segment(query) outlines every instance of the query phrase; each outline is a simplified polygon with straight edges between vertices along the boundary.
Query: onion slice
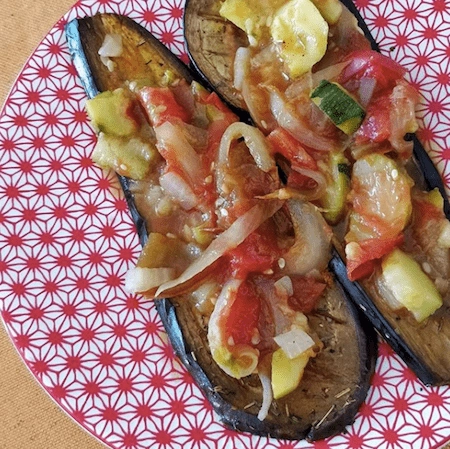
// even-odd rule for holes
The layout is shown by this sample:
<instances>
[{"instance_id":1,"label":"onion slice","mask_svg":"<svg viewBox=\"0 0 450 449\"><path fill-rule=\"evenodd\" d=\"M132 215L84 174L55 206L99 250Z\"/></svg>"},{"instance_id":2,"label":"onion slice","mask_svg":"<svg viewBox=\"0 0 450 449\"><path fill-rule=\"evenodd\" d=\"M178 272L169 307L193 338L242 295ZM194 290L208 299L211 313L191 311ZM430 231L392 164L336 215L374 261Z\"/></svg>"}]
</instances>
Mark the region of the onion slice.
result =
<instances>
[{"instance_id":1,"label":"onion slice","mask_svg":"<svg viewBox=\"0 0 450 449\"><path fill-rule=\"evenodd\" d=\"M236 52L235 56L234 69L234 87L241 92L244 82L248 80L248 76L250 63L250 55L251 57L250 49L246 47L239 47Z\"/></svg>"},{"instance_id":2,"label":"onion slice","mask_svg":"<svg viewBox=\"0 0 450 449\"><path fill-rule=\"evenodd\" d=\"M175 125L169 122L164 122L161 126L154 128L157 140L157 148L163 158L168 159L173 163L176 163L179 168L192 187L198 186L205 178L200 157L188 141L182 128L183 124Z\"/></svg>"},{"instance_id":3,"label":"onion slice","mask_svg":"<svg viewBox=\"0 0 450 449\"><path fill-rule=\"evenodd\" d=\"M295 241L293 245L283 257L286 263L286 272L289 274L305 275L314 270L321 272L326 268L329 261L331 240L332 233L321 214L314 205L296 200L288 200L287 204L294 228L295 237Z\"/></svg>"},{"instance_id":4,"label":"onion slice","mask_svg":"<svg viewBox=\"0 0 450 449\"><path fill-rule=\"evenodd\" d=\"M270 376L264 372L258 371L258 375L262 385L263 393L262 398L263 398L261 407L257 416L260 421L263 421L267 417L273 398L273 393Z\"/></svg>"},{"instance_id":5,"label":"onion slice","mask_svg":"<svg viewBox=\"0 0 450 449\"><path fill-rule=\"evenodd\" d=\"M170 171L162 175L159 180L161 186L168 195L181 205L184 210L189 210L197 206L199 202L198 198L190 186L181 176L174 172Z\"/></svg>"},{"instance_id":6,"label":"onion slice","mask_svg":"<svg viewBox=\"0 0 450 449\"><path fill-rule=\"evenodd\" d=\"M234 86L241 94L247 109L255 124L259 127L269 131L273 129L275 125L275 121L270 112L266 98L266 93L261 91L258 86L253 86L250 74L251 62L251 55L249 47L241 47L236 50L234 68Z\"/></svg>"},{"instance_id":7,"label":"onion slice","mask_svg":"<svg viewBox=\"0 0 450 449\"><path fill-rule=\"evenodd\" d=\"M282 348L284 352L290 359L294 359L315 345L315 341L302 329L297 326L289 331L278 335L274 337L275 342Z\"/></svg>"},{"instance_id":8,"label":"onion slice","mask_svg":"<svg viewBox=\"0 0 450 449\"><path fill-rule=\"evenodd\" d=\"M113 33L111 34L106 34L103 42L98 52L101 61L108 69L111 73L114 69L114 62L109 57L120 57L123 51L122 36L119 34Z\"/></svg>"},{"instance_id":9,"label":"onion slice","mask_svg":"<svg viewBox=\"0 0 450 449\"><path fill-rule=\"evenodd\" d=\"M274 286L276 293L280 296L285 297L289 297L293 295L294 293L293 285L292 280L289 276L284 276L276 281L275 280Z\"/></svg>"},{"instance_id":10,"label":"onion slice","mask_svg":"<svg viewBox=\"0 0 450 449\"><path fill-rule=\"evenodd\" d=\"M383 300L392 310L396 311L404 308L404 305L397 300L388 286L382 274L375 275L375 284L380 294L380 296Z\"/></svg>"},{"instance_id":11,"label":"onion slice","mask_svg":"<svg viewBox=\"0 0 450 449\"><path fill-rule=\"evenodd\" d=\"M358 94L361 106L366 107L370 102L374 93L376 85L376 80L373 78L369 78L365 77L360 80L360 86L359 84Z\"/></svg>"},{"instance_id":12,"label":"onion slice","mask_svg":"<svg viewBox=\"0 0 450 449\"><path fill-rule=\"evenodd\" d=\"M279 126L280 126L287 131L302 144L317 151L328 152L335 150L337 150L336 142L319 135L309 128L305 124L295 113L289 106L287 101L275 88L271 88L270 95L270 108Z\"/></svg>"},{"instance_id":13,"label":"onion slice","mask_svg":"<svg viewBox=\"0 0 450 449\"><path fill-rule=\"evenodd\" d=\"M312 74L312 82L315 87L323 80L328 80L330 81L338 78L338 77L350 62L350 60L346 61L340 62L324 68Z\"/></svg>"},{"instance_id":14,"label":"onion slice","mask_svg":"<svg viewBox=\"0 0 450 449\"><path fill-rule=\"evenodd\" d=\"M190 288L204 271L225 254L236 247L241 243L265 221L281 208L283 203L279 201L266 201L268 202L258 203L245 213L233 222L231 226L222 233L212 242L201 256L194 262L176 279L170 281L160 286L156 292L155 297L162 297L163 293L166 297L173 297Z\"/></svg>"},{"instance_id":15,"label":"onion slice","mask_svg":"<svg viewBox=\"0 0 450 449\"><path fill-rule=\"evenodd\" d=\"M176 277L176 272L174 268L168 267L151 268L143 267L135 267L126 272L124 288L128 293L141 293L153 290L172 279Z\"/></svg>"},{"instance_id":16,"label":"onion slice","mask_svg":"<svg viewBox=\"0 0 450 449\"><path fill-rule=\"evenodd\" d=\"M121 34L113 33L109 34L106 34L103 42L101 46L98 51L98 55L105 57L118 57L122 55L123 49L122 38Z\"/></svg>"},{"instance_id":17,"label":"onion slice","mask_svg":"<svg viewBox=\"0 0 450 449\"><path fill-rule=\"evenodd\" d=\"M226 165L230 157L228 157L232 141L243 138L258 168L267 173L271 171L276 171L276 166L275 161L271 154L271 150L263 134L259 129L241 122L235 122L228 127L222 136L219 149L218 163L221 165Z\"/></svg>"}]
</instances>

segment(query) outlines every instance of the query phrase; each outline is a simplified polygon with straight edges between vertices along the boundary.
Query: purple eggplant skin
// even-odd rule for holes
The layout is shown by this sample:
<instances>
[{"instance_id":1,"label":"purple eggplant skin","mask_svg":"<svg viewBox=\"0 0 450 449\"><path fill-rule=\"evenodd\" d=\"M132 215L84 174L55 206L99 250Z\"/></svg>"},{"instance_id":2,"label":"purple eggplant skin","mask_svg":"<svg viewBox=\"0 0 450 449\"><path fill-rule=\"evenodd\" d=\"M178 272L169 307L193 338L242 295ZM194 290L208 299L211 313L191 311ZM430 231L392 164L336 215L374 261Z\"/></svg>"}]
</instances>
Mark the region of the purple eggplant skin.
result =
<instances>
[{"instance_id":1,"label":"purple eggplant skin","mask_svg":"<svg viewBox=\"0 0 450 449\"><path fill-rule=\"evenodd\" d=\"M320 337L328 341L340 338L339 344L327 343L325 350L310 362L298 390L274 403L266 420L259 421L256 414L261 403L262 391L257 378L252 376L239 381L223 374L220 369L212 360L207 347L206 328L202 326L192 326L192 322L198 321L198 316L193 305L182 298L156 300L156 307L176 353L212 405L222 423L235 430L281 439L317 441L340 433L352 422L367 394L375 367L377 352L377 337L371 325L360 311L345 300L338 285L334 294L342 298L336 303L328 297L319 306L318 312L311 319L314 329L327 328ZM344 360L343 347L349 344L355 348L351 359ZM339 394L346 391L345 399L339 398ZM330 334L330 319L334 330Z\"/></svg>"},{"instance_id":2,"label":"purple eggplant skin","mask_svg":"<svg viewBox=\"0 0 450 449\"><path fill-rule=\"evenodd\" d=\"M238 28L233 24L220 16L219 11L221 2L214 0L186 0L183 20L184 24L184 34L187 50L191 65L201 78L204 84L214 91L233 109L239 111L239 117L249 117L242 98L238 92L233 88L233 74L234 54L239 47L245 47L249 45L246 33Z\"/></svg>"},{"instance_id":3,"label":"purple eggplant skin","mask_svg":"<svg viewBox=\"0 0 450 449\"><path fill-rule=\"evenodd\" d=\"M390 311L369 280L360 283L349 281L343 260L337 250L329 266L349 297L364 312L380 335L385 339L425 385L441 385L450 383L450 332L449 305L445 304L425 325L418 326L414 320ZM232 24L219 16L218 11L221 3L216 0L187 0L184 15L184 34L192 67L212 86L217 89L224 100L241 109L241 116L245 116L246 111L239 95L232 86L233 58L238 45L248 46L242 31ZM441 177L428 154L416 136L412 135L406 137L413 140L413 162L418 168L421 188L431 190L438 187L444 200L444 213L450 220L450 203ZM359 26L370 43L373 50L379 51L379 47L352 0L341 0L344 6L356 16ZM219 24L226 37L222 39ZM214 64L218 53L219 64ZM219 66L224 75L215 67ZM206 53L201 47L206 46Z\"/></svg>"},{"instance_id":4,"label":"purple eggplant skin","mask_svg":"<svg viewBox=\"0 0 450 449\"><path fill-rule=\"evenodd\" d=\"M71 57L81 83L88 98L92 98L102 91L111 90L121 87L126 79L126 73L132 68L136 79L152 79L164 76L164 70L169 68L189 82L195 79L196 75L181 61L174 55L153 35L129 18L112 14L104 14L91 17L73 20L65 25L65 34ZM106 34L116 32L123 34L124 54L117 63L115 72L111 73L99 58L97 52L102 44ZM137 209L130 187L131 180L123 176L117 175L142 246L147 242L147 231L146 222ZM126 58L127 53L135 56L133 60Z\"/></svg>"},{"instance_id":5,"label":"purple eggplant skin","mask_svg":"<svg viewBox=\"0 0 450 449\"><path fill-rule=\"evenodd\" d=\"M175 352L212 405L220 420L230 428L240 431L286 439L299 439L318 440L340 433L352 422L370 387L370 381L375 369L377 353L377 338L373 329L359 311L344 295L338 284L328 290L315 312L310 318L311 325L324 343L324 349L308 365L300 388L286 397L274 402L266 420L260 421L257 417L262 398L262 390L256 374L243 380L237 380L226 375L212 359L208 346L205 319L191 301L182 297L154 301ZM195 78L188 68L146 30L127 18L111 14L103 14L73 21L66 25L66 34L70 52L80 79L88 97L94 97L99 91L115 89L129 80L156 80L168 67L173 73L190 81ZM116 69L112 75L100 61L97 53L106 33L122 33L125 51L121 57L115 59ZM146 214L138 194L130 192L131 180L119 176L142 244L147 240Z\"/></svg>"},{"instance_id":6,"label":"purple eggplant skin","mask_svg":"<svg viewBox=\"0 0 450 449\"><path fill-rule=\"evenodd\" d=\"M239 116L242 120L250 123L251 119L240 95L233 87L233 73L234 55L238 47L249 45L246 34L236 26L219 15L220 1L214 0L186 0L184 12L184 35L191 67L204 84L217 93ZM444 199L444 212L450 220L450 204L442 178L417 136L413 134L407 137L415 142L413 152L415 161L423 175L426 188L430 190L438 188ZM352 0L340 0L343 5L356 17L359 27L369 42L372 49L380 52L380 47L375 40L361 15Z\"/></svg>"}]
</instances>

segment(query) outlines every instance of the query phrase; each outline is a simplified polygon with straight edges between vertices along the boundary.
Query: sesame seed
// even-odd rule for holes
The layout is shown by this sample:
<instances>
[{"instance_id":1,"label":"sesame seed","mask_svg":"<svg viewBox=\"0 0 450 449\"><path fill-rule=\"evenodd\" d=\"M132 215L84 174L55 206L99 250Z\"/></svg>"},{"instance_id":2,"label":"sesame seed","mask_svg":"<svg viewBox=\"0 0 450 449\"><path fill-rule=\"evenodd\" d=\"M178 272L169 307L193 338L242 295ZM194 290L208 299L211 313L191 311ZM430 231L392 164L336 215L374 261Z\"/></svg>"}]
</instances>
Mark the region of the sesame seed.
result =
<instances>
[{"instance_id":1,"label":"sesame seed","mask_svg":"<svg viewBox=\"0 0 450 449\"><path fill-rule=\"evenodd\" d=\"M425 273L430 274L432 270L431 265L427 262L423 262L422 267Z\"/></svg>"}]
</instances>

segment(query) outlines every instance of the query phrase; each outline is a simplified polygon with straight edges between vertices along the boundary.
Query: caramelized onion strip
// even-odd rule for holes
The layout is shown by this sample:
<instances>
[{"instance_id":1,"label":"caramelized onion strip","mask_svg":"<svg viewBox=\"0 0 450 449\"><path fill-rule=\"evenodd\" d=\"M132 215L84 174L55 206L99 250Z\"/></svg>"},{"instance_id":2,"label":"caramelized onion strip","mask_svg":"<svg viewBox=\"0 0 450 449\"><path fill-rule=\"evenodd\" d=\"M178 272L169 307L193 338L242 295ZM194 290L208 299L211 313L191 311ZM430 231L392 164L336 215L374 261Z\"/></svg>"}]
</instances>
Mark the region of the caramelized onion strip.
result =
<instances>
[{"instance_id":1,"label":"caramelized onion strip","mask_svg":"<svg viewBox=\"0 0 450 449\"><path fill-rule=\"evenodd\" d=\"M302 144L310 148L323 152L327 152L338 149L337 148L336 142L319 135L306 125L304 122L289 105L286 99L277 90L273 88L270 93L270 106L272 113L278 124L280 126L287 131Z\"/></svg>"},{"instance_id":2,"label":"caramelized onion strip","mask_svg":"<svg viewBox=\"0 0 450 449\"><path fill-rule=\"evenodd\" d=\"M236 247L241 243L265 221L281 208L283 203L279 201L268 201L257 204L233 222L231 226L222 233L212 242L201 256L194 262L177 278L161 285L156 292L155 297L171 297L182 292L186 292L190 290L192 286L196 284L204 271L225 254Z\"/></svg>"},{"instance_id":3,"label":"caramelized onion strip","mask_svg":"<svg viewBox=\"0 0 450 449\"><path fill-rule=\"evenodd\" d=\"M238 139L243 138L258 168L267 173L271 171L276 171L276 166L275 161L271 153L271 149L264 136L261 131L256 128L241 122L235 122L228 127L223 135L220 143L218 161L219 166L222 166L228 163L230 147L233 141Z\"/></svg>"},{"instance_id":4,"label":"caramelized onion strip","mask_svg":"<svg viewBox=\"0 0 450 449\"><path fill-rule=\"evenodd\" d=\"M283 257L286 262L286 271L291 274L305 275L316 270L321 273L326 267L330 258L331 232L324 219L316 207L309 203L305 203L297 200L289 200L287 203L294 229L295 235L295 243Z\"/></svg>"}]
</instances>

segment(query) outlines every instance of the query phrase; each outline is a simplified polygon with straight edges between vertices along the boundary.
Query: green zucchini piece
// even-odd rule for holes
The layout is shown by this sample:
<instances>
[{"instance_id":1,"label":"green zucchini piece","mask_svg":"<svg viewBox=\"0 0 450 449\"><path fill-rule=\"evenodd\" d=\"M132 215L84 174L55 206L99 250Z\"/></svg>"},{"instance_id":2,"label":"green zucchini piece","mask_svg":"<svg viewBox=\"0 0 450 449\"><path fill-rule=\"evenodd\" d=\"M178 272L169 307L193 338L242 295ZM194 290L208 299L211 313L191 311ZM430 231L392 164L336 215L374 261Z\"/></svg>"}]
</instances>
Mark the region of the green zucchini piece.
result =
<instances>
[{"instance_id":1,"label":"green zucchini piece","mask_svg":"<svg viewBox=\"0 0 450 449\"><path fill-rule=\"evenodd\" d=\"M101 167L105 169L112 169L121 175L136 180L140 180L144 179L150 168L153 162L157 160L158 154L156 148L148 142L143 141L138 137L128 138L122 138L108 134L100 133L97 140L97 143L92 154L93 161Z\"/></svg>"},{"instance_id":2,"label":"green zucchini piece","mask_svg":"<svg viewBox=\"0 0 450 449\"><path fill-rule=\"evenodd\" d=\"M121 137L134 135L139 129L139 123L133 115L134 103L132 99L127 95L124 89L120 88L113 91L106 91L99 94L93 98L86 101L86 110L93 126L99 132Z\"/></svg>"},{"instance_id":3,"label":"green zucchini piece","mask_svg":"<svg viewBox=\"0 0 450 449\"><path fill-rule=\"evenodd\" d=\"M341 86L337 83L326 80L322 80L317 88L311 94L311 99L332 121L338 128L348 135L354 133L360 126L365 116L365 112L361 105Z\"/></svg>"},{"instance_id":4,"label":"green zucchini piece","mask_svg":"<svg viewBox=\"0 0 450 449\"><path fill-rule=\"evenodd\" d=\"M273 353L271 366L272 370L272 387L274 399L278 399L287 395L296 389L300 383L306 366L310 358L310 353L306 351L292 359L288 357L281 347Z\"/></svg>"},{"instance_id":5,"label":"green zucchini piece","mask_svg":"<svg viewBox=\"0 0 450 449\"><path fill-rule=\"evenodd\" d=\"M442 306L443 302L442 298L434 283L431 280L424 272L418 263L410 256L399 249L395 249L382 259L382 281L396 302L399 303L399 307L404 307L411 312L418 322L422 322Z\"/></svg>"},{"instance_id":6,"label":"green zucchini piece","mask_svg":"<svg viewBox=\"0 0 450 449\"><path fill-rule=\"evenodd\" d=\"M328 223L332 225L337 223L342 217L345 211L347 196L350 190L350 163L342 153L331 153L329 160L329 166L327 170L329 174L327 187L324 195L321 199L321 206L324 210L324 216Z\"/></svg>"}]
</instances>

